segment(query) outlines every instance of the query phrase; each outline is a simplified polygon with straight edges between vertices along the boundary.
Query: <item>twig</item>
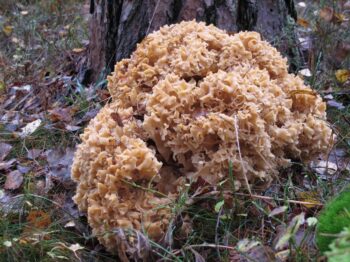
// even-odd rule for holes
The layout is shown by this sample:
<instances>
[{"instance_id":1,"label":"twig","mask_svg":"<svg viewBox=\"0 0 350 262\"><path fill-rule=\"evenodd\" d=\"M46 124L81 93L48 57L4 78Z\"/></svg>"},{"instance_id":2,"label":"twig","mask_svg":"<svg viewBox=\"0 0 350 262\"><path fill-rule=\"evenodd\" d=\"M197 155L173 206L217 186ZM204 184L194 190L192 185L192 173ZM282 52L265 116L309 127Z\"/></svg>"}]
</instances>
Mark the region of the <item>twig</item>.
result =
<instances>
[{"instance_id":1,"label":"twig","mask_svg":"<svg viewBox=\"0 0 350 262\"><path fill-rule=\"evenodd\" d=\"M182 249L184 250L188 250L194 248L200 248L204 247L217 248L221 249L236 250L236 248L234 247L222 245L212 244L198 244L194 245L191 245L178 250L174 251L173 254L175 255L181 252Z\"/></svg>"},{"instance_id":2,"label":"twig","mask_svg":"<svg viewBox=\"0 0 350 262\"><path fill-rule=\"evenodd\" d=\"M158 0L156 4L155 8L150 21L148 28L146 32L146 36L147 36L151 27L155 14L159 4L160 0Z\"/></svg>"},{"instance_id":3,"label":"twig","mask_svg":"<svg viewBox=\"0 0 350 262\"><path fill-rule=\"evenodd\" d=\"M236 141L238 149L238 151L242 168L243 173L247 188L250 195L252 194L251 191L251 190L246 173L246 172L242 158L240 147L239 140L238 128L237 119L237 115L235 115L234 118L235 133L236 137Z\"/></svg>"},{"instance_id":4,"label":"twig","mask_svg":"<svg viewBox=\"0 0 350 262\"><path fill-rule=\"evenodd\" d=\"M21 100L10 110L15 111L17 107L23 103L25 100L26 102L26 99L34 92L32 91L31 91L21 99Z\"/></svg>"},{"instance_id":5,"label":"twig","mask_svg":"<svg viewBox=\"0 0 350 262\"><path fill-rule=\"evenodd\" d=\"M275 198L266 196L263 196L251 194L239 193L235 193L235 195L245 196L249 196L253 198L263 199L266 200L270 200L285 201L289 203L297 204L310 205L319 206L323 206L323 204L321 203L307 202L305 201L291 200L279 198Z\"/></svg>"}]
</instances>

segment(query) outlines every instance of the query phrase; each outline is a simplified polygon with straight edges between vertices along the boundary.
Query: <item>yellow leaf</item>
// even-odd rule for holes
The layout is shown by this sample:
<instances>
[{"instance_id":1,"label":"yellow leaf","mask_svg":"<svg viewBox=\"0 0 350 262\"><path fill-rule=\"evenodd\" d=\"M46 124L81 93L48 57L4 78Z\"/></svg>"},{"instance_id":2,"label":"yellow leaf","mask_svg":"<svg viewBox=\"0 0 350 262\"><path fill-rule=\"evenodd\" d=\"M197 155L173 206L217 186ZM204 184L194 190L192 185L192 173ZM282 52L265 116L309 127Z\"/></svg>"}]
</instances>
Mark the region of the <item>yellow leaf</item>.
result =
<instances>
[{"instance_id":1,"label":"yellow leaf","mask_svg":"<svg viewBox=\"0 0 350 262\"><path fill-rule=\"evenodd\" d=\"M297 23L297 24L306 28L309 27L309 22L306 20L302 18L298 18Z\"/></svg>"},{"instance_id":2,"label":"yellow leaf","mask_svg":"<svg viewBox=\"0 0 350 262\"><path fill-rule=\"evenodd\" d=\"M314 191L310 191L308 192L301 192L297 193L298 199L302 200L300 201L311 203L309 204L303 204L305 207L310 208L323 204L319 201L318 193Z\"/></svg>"},{"instance_id":3,"label":"yellow leaf","mask_svg":"<svg viewBox=\"0 0 350 262\"><path fill-rule=\"evenodd\" d=\"M3 27L3 31L6 36L10 36L12 34L13 30L13 26L10 26L8 25Z\"/></svg>"},{"instance_id":4,"label":"yellow leaf","mask_svg":"<svg viewBox=\"0 0 350 262\"><path fill-rule=\"evenodd\" d=\"M350 75L350 70L342 69L338 70L335 73L336 78L340 83L344 83L345 82L349 79Z\"/></svg>"},{"instance_id":5,"label":"yellow leaf","mask_svg":"<svg viewBox=\"0 0 350 262\"><path fill-rule=\"evenodd\" d=\"M333 19L334 23L336 23L340 24L345 21L347 21L346 17L345 16L345 15L338 13L334 13L334 15Z\"/></svg>"},{"instance_id":6,"label":"yellow leaf","mask_svg":"<svg viewBox=\"0 0 350 262\"><path fill-rule=\"evenodd\" d=\"M6 90L6 86L4 81L0 80L0 94L4 93Z\"/></svg>"}]
</instances>

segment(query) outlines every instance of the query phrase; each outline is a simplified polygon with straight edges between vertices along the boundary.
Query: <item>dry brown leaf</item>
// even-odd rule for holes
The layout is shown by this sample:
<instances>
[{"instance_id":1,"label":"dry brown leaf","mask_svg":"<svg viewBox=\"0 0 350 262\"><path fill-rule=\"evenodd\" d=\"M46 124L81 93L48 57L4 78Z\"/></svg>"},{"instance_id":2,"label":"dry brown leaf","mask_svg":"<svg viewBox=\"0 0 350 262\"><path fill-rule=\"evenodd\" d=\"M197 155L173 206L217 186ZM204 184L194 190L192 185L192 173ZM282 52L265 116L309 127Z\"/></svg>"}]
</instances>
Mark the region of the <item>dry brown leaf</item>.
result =
<instances>
[{"instance_id":1,"label":"dry brown leaf","mask_svg":"<svg viewBox=\"0 0 350 262\"><path fill-rule=\"evenodd\" d=\"M28 223L28 228L35 227L33 228L42 229L47 228L51 223L51 218L49 214L41 210L31 210L28 215L26 219Z\"/></svg>"},{"instance_id":2,"label":"dry brown leaf","mask_svg":"<svg viewBox=\"0 0 350 262\"><path fill-rule=\"evenodd\" d=\"M0 161L3 161L9 153L11 151L12 147L10 144L4 143L0 143Z\"/></svg>"},{"instance_id":3,"label":"dry brown leaf","mask_svg":"<svg viewBox=\"0 0 350 262\"><path fill-rule=\"evenodd\" d=\"M302 18L298 18L297 20L297 24L301 26L306 28L310 26L308 25L310 25L308 21Z\"/></svg>"},{"instance_id":4,"label":"dry brown leaf","mask_svg":"<svg viewBox=\"0 0 350 262\"><path fill-rule=\"evenodd\" d=\"M346 42L339 42L336 46L333 52L332 57L334 57L336 63L340 64L350 53L350 43Z\"/></svg>"},{"instance_id":5,"label":"dry brown leaf","mask_svg":"<svg viewBox=\"0 0 350 262\"><path fill-rule=\"evenodd\" d=\"M4 187L5 189L12 190L18 189L22 184L23 182L23 174L17 170L10 172L6 177L6 181Z\"/></svg>"},{"instance_id":6,"label":"dry brown leaf","mask_svg":"<svg viewBox=\"0 0 350 262\"><path fill-rule=\"evenodd\" d=\"M110 115L113 120L119 125L117 126L123 127L123 123L121 118L119 114L116 112L112 113Z\"/></svg>"},{"instance_id":7,"label":"dry brown leaf","mask_svg":"<svg viewBox=\"0 0 350 262\"><path fill-rule=\"evenodd\" d=\"M48 111L50 115L49 116L51 121L55 122L60 121L67 122L71 122L72 120L71 109L69 108L56 108Z\"/></svg>"},{"instance_id":8,"label":"dry brown leaf","mask_svg":"<svg viewBox=\"0 0 350 262\"><path fill-rule=\"evenodd\" d=\"M328 22L330 22L332 20L334 12L332 8L328 7L324 7L326 8L321 9L319 13L319 16L324 20Z\"/></svg>"},{"instance_id":9,"label":"dry brown leaf","mask_svg":"<svg viewBox=\"0 0 350 262\"><path fill-rule=\"evenodd\" d=\"M62 184L65 188L69 188L74 186L74 184L72 180L71 179L71 167L73 159L74 153L74 149L72 148L66 148L64 149L52 149L45 152L47 159L49 172L48 176L52 179Z\"/></svg>"}]
</instances>

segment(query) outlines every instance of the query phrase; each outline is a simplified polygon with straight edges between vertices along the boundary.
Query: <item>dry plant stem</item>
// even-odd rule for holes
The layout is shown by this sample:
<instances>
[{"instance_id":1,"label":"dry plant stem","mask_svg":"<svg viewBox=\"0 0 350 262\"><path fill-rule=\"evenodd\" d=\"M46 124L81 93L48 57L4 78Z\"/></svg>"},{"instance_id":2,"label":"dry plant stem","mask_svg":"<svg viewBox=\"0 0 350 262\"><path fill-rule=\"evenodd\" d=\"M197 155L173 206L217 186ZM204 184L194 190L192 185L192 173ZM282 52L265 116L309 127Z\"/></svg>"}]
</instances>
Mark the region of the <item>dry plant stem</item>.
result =
<instances>
[{"instance_id":1,"label":"dry plant stem","mask_svg":"<svg viewBox=\"0 0 350 262\"><path fill-rule=\"evenodd\" d=\"M180 250L188 250L192 248L198 248L207 247L219 249L236 250L236 248L231 246L220 245L212 244L200 244L196 245L192 245L182 248L184 249L177 250L172 254L176 255L182 251Z\"/></svg>"},{"instance_id":2,"label":"dry plant stem","mask_svg":"<svg viewBox=\"0 0 350 262\"><path fill-rule=\"evenodd\" d=\"M237 146L240 160L242 167L242 169L244 177L249 194L251 195L251 189L247 178L246 171L244 167L244 166L241 153L239 141L238 128L237 119L237 115L235 115L234 118L235 133Z\"/></svg>"},{"instance_id":3,"label":"dry plant stem","mask_svg":"<svg viewBox=\"0 0 350 262\"><path fill-rule=\"evenodd\" d=\"M324 205L320 203L306 202L307 201L290 200L287 199L287 200L280 198L275 198L266 196L262 196L251 194L239 193L235 193L235 195L244 196L249 196L253 198L268 200L271 200L284 201L288 203L296 204L311 205L318 206L322 207Z\"/></svg>"},{"instance_id":4,"label":"dry plant stem","mask_svg":"<svg viewBox=\"0 0 350 262\"><path fill-rule=\"evenodd\" d=\"M160 0L158 0L156 4L155 8L150 21L149 24L149 25L146 32L146 36L147 36L151 27L152 23L154 19L155 14L158 8Z\"/></svg>"}]
</instances>

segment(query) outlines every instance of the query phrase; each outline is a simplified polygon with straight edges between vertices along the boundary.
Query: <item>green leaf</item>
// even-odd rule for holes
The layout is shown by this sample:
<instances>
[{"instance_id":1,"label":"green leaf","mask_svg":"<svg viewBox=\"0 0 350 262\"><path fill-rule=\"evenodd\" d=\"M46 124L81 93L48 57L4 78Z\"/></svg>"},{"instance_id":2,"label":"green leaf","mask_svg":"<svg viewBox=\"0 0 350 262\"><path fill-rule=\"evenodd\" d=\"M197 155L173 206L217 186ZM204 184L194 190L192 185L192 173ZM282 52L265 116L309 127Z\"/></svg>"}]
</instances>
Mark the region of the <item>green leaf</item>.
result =
<instances>
[{"instance_id":1,"label":"green leaf","mask_svg":"<svg viewBox=\"0 0 350 262\"><path fill-rule=\"evenodd\" d=\"M219 201L217 204L216 202L215 208L215 212L218 213L219 213L220 210L224 204L224 200Z\"/></svg>"}]
</instances>

